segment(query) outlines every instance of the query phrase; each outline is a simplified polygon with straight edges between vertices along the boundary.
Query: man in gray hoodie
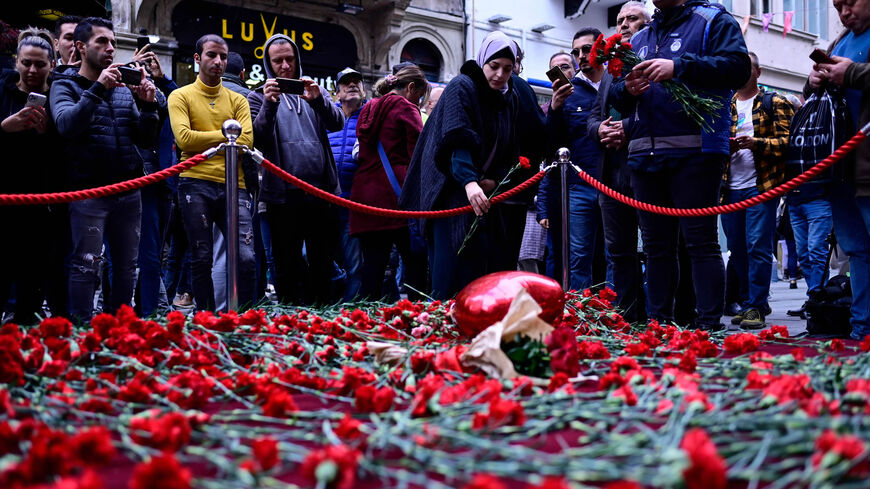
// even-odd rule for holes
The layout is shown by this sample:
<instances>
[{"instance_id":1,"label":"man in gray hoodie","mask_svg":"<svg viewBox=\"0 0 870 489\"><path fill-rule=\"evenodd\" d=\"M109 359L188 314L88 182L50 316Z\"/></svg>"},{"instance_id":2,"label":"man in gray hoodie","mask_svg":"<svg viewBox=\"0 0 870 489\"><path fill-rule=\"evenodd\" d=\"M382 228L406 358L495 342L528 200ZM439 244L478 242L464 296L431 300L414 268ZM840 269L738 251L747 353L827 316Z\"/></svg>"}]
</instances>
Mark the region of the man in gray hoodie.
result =
<instances>
[{"instance_id":1,"label":"man in gray hoodie","mask_svg":"<svg viewBox=\"0 0 870 489\"><path fill-rule=\"evenodd\" d=\"M336 169L327 134L342 129L344 122L343 112L333 104L328 92L311 80L304 80L304 93L300 95L281 93L276 78L301 78L302 72L298 46L287 35L274 35L264 45L264 68L267 79L264 86L248 95L257 146L269 160L291 174L317 187L336 194L340 191ZM276 292L280 302L298 304L329 302L334 250L338 234L336 210L331 204L307 194L267 171L263 178L260 198L266 205L266 218L272 232L272 250L276 276ZM303 243L307 253L303 257Z\"/></svg>"}]
</instances>

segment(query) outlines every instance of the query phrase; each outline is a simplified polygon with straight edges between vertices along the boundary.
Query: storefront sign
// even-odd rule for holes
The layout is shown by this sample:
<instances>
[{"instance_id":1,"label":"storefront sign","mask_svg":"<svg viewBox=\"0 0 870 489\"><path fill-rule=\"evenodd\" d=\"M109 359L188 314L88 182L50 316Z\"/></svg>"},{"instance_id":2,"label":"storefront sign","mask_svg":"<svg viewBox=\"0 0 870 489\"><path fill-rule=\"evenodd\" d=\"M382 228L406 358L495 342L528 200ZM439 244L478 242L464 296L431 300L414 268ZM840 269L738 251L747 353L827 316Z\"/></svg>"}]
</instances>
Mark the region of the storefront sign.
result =
<instances>
[{"instance_id":1,"label":"storefront sign","mask_svg":"<svg viewBox=\"0 0 870 489\"><path fill-rule=\"evenodd\" d=\"M343 27L332 24L198 0L184 0L173 9L173 33L179 45L179 51L189 50L192 55L196 41L204 34L217 34L227 41L230 50L241 54L246 62L246 71L251 81L260 82L265 78L262 66L264 55L263 46L268 38L275 34L285 34L297 44L304 75L310 76L321 81L329 79L344 67L355 67L357 62L357 46L353 35ZM293 3L287 3L289 9Z\"/></svg>"}]
</instances>

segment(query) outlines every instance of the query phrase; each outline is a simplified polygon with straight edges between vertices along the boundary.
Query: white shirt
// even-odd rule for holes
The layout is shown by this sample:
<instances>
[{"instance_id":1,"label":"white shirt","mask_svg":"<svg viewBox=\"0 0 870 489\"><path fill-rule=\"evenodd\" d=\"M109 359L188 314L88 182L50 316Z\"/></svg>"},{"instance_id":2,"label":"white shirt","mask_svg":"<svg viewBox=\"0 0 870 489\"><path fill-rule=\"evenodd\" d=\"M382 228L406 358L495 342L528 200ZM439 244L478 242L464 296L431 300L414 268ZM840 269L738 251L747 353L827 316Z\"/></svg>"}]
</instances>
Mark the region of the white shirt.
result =
<instances>
[{"instance_id":1,"label":"white shirt","mask_svg":"<svg viewBox=\"0 0 870 489\"><path fill-rule=\"evenodd\" d=\"M756 186L756 171L754 157L751 149L740 149L732 155L731 159L730 172L728 183L728 187L733 190L738 190L750 188ZM738 115L738 120L736 134L737 137L746 135L752 137L754 133L752 110L754 102L754 97L744 101L738 99L736 103Z\"/></svg>"}]
</instances>

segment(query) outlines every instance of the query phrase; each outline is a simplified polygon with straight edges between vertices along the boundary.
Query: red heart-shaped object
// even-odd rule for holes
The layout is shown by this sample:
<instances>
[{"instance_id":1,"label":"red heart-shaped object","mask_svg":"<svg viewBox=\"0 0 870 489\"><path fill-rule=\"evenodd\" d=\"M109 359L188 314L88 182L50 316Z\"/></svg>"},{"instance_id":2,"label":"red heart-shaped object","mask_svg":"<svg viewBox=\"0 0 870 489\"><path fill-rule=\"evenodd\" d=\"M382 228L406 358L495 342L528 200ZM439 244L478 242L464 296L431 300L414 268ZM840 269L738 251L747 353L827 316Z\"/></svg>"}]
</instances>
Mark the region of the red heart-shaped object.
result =
<instances>
[{"instance_id":1,"label":"red heart-shaped object","mask_svg":"<svg viewBox=\"0 0 870 489\"><path fill-rule=\"evenodd\" d=\"M490 273L475 280L465 287L456 297L452 312L453 319L461 332L467 337L473 337L494 323L503 319L508 311L513 300L521 289L525 288L543 310L538 317L551 324L562 315L565 303L564 291L558 282L548 277L528 272L516 271Z\"/></svg>"}]
</instances>

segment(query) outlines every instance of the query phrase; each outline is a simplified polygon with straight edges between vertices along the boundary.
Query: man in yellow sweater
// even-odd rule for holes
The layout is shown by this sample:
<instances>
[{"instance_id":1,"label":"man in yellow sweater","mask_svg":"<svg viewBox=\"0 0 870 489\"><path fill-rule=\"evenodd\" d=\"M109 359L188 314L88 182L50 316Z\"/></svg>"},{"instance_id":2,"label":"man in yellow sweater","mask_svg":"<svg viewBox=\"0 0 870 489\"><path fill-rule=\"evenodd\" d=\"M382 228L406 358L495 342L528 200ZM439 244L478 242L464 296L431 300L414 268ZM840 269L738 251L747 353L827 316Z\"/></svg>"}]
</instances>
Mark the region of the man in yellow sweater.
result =
<instances>
[{"instance_id":1,"label":"man in yellow sweater","mask_svg":"<svg viewBox=\"0 0 870 489\"><path fill-rule=\"evenodd\" d=\"M173 91L168 100L171 126L184 160L226 141L220 128L225 120L234 119L241 123L243 131L237 143L253 147L253 134L249 104L244 97L222 86L221 81L226 65L228 46L221 37L209 33L197 41L194 59L199 65L200 71L194 83ZM217 225L225 237L227 233L225 178L225 158L220 154L180 174L178 187L180 211L191 249L193 290L197 310L215 310L214 287L211 276L213 249L213 225ZM251 198L245 188L241 167L238 174L239 183L239 304L254 304L255 267L251 207Z\"/></svg>"}]
</instances>

